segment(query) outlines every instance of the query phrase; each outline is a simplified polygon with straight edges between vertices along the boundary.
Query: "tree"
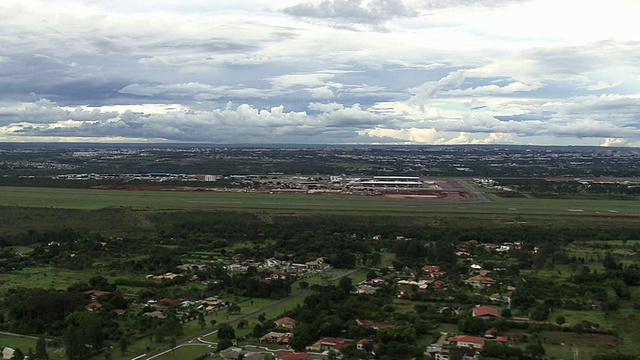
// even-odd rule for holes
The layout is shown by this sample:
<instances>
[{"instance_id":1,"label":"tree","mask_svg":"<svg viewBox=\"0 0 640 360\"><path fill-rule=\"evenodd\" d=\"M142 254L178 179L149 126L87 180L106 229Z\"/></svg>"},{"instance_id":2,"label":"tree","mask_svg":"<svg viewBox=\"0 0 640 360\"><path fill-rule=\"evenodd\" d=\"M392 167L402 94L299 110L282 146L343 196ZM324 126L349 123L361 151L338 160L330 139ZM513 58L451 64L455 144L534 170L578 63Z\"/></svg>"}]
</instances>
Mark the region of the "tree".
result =
<instances>
[{"instance_id":1,"label":"tree","mask_svg":"<svg viewBox=\"0 0 640 360\"><path fill-rule=\"evenodd\" d=\"M566 321L565 317L561 315L560 315L556 317L556 323L559 325L563 325Z\"/></svg>"},{"instance_id":2,"label":"tree","mask_svg":"<svg viewBox=\"0 0 640 360\"><path fill-rule=\"evenodd\" d=\"M122 336L119 341L119 347L122 353L124 354L128 349L128 341L126 337L127 336Z\"/></svg>"},{"instance_id":3,"label":"tree","mask_svg":"<svg viewBox=\"0 0 640 360\"><path fill-rule=\"evenodd\" d=\"M37 341L35 351L34 357L29 359L42 360L48 360L49 356L46 350L46 341L44 337L40 336Z\"/></svg>"},{"instance_id":4,"label":"tree","mask_svg":"<svg viewBox=\"0 0 640 360\"><path fill-rule=\"evenodd\" d=\"M234 339L235 337L235 333L233 327L228 323L221 323L218 328L217 336L219 340L226 339Z\"/></svg>"},{"instance_id":5,"label":"tree","mask_svg":"<svg viewBox=\"0 0 640 360\"><path fill-rule=\"evenodd\" d=\"M88 349L86 343L85 335L80 327L73 324L69 324L65 329L63 336L63 341L65 348L65 353L69 360L86 360L89 356Z\"/></svg>"},{"instance_id":6,"label":"tree","mask_svg":"<svg viewBox=\"0 0 640 360\"><path fill-rule=\"evenodd\" d=\"M25 359L25 355L24 354L20 348L16 348L13 355L12 359L17 360L23 360Z\"/></svg>"},{"instance_id":7,"label":"tree","mask_svg":"<svg viewBox=\"0 0 640 360\"><path fill-rule=\"evenodd\" d=\"M461 333L473 334L475 335L481 333L485 330L487 325L482 319L469 316L462 318L458 321L458 328Z\"/></svg>"},{"instance_id":8,"label":"tree","mask_svg":"<svg viewBox=\"0 0 640 360\"><path fill-rule=\"evenodd\" d=\"M379 266L381 263L381 254L377 252L373 252L370 258L370 262L372 266Z\"/></svg>"},{"instance_id":9,"label":"tree","mask_svg":"<svg viewBox=\"0 0 640 360\"><path fill-rule=\"evenodd\" d=\"M318 332L316 327L310 324L302 323L297 323L292 332L293 336L290 340L290 345L293 349L297 351L301 351L305 349L306 345L309 344L317 338Z\"/></svg>"},{"instance_id":10,"label":"tree","mask_svg":"<svg viewBox=\"0 0 640 360\"><path fill-rule=\"evenodd\" d=\"M200 329L204 329L206 325L206 323L204 315L201 311L198 315L198 324L200 328Z\"/></svg>"},{"instance_id":11,"label":"tree","mask_svg":"<svg viewBox=\"0 0 640 360\"><path fill-rule=\"evenodd\" d=\"M532 310L530 314L531 319L537 321L543 321L547 320L549 313L549 308L543 305L536 305Z\"/></svg>"},{"instance_id":12,"label":"tree","mask_svg":"<svg viewBox=\"0 0 640 360\"><path fill-rule=\"evenodd\" d=\"M526 352L534 356L535 357L543 357L546 353L545 349L540 341L539 341L534 344L530 344L526 346Z\"/></svg>"},{"instance_id":13,"label":"tree","mask_svg":"<svg viewBox=\"0 0 640 360\"><path fill-rule=\"evenodd\" d=\"M306 281L300 281L299 283L299 287L302 289L306 289L309 285L310 284Z\"/></svg>"},{"instance_id":14,"label":"tree","mask_svg":"<svg viewBox=\"0 0 640 360\"><path fill-rule=\"evenodd\" d=\"M615 260L614 260L611 252L607 251L604 257L603 262L603 267L607 270L613 270L618 269L618 265Z\"/></svg>"},{"instance_id":15,"label":"tree","mask_svg":"<svg viewBox=\"0 0 640 360\"><path fill-rule=\"evenodd\" d=\"M352 279L346 276L344 277L342 277L339 282L339 288L343 290L346 294L349 294L353 289Z\"/></svg>"},{"instance_id":16,"label":"tree","mask_svg":"<svg viewBox=\"0 0 640 360\"><path fill-rule=\"evenodd\" d=\"M226 339L226 338L220 340L217 345L217 351L221 351L230 347L233 345L231 339Z\"/></svg>"},{"instance_id":17,"label":"tree","mask_svg":"<svg viewBox=\"0 0 640 360\"><path fill-rule=\"evenodd\" d=\"M357 259L355 255L347 251L343 250L337 253L331 262L335 268L350 269L354 268L356 264Z\"/></svg>"},{"instance_id":18,"label":"tree","mask_svg":"<svg viewBox=\"0 0 640 360\"><path fill-rule=\"evenodd\" d=\"M378 277L378 275L374 270L370 270L366 275L366 279L369 280L370 280L374 279Z\"/></svg>"},{"instance_id":19,"label":"tree","mask_svg":"<svg viewBox=\"0 0 640 360\"><path fill-rule=\"evenodd\" d=\"M507 308L506 308L501 311L501 316L505 318L511 318L512 316L512 314L511 309Z\"/></svg>"}]
</instances>

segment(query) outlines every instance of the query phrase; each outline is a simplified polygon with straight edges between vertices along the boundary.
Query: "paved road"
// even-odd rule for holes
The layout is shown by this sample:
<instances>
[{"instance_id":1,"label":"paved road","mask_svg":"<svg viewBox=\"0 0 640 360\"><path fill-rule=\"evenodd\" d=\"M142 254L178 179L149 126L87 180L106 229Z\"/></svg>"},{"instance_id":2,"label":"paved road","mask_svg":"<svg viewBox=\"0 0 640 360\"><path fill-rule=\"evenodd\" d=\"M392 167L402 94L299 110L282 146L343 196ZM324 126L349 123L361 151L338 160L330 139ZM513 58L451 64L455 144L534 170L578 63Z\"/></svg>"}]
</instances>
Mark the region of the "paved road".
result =
<instances>
[{"instance_id":1,"label":"paved road","mask_svg":"<svg viewBox=\"0 0 640 360\"><path fill-rule=\"evenodd\" d=\"M301 297L306 296L312 291L308 289L299 293L280 300L267 306L246 314L241 315L228 321L229 324L233 324L242 320L257 316L262 313L267 311L282 304ZM207 342L200 339L217 332L218 328L213 328L205 331L176 343L176 347L199 344L213 346L217 343ZM166 353L172 350L171 346L150 353L141 355L134 358L131 360L148 360ZM346 276L353 274L360 269L355 269L330 279L330 281L334 281Z\"/></svg>"},{"instance_id":2,"label":"paved road","mask_svg":"<svg viewBox=\"0 0 640 360\"><path fill-rule=\"evenodd\" d=\"M476 197L477 201L482 202L494 202L486 196L483 192L479 190L464 179L458 178L454 180L459 184L459 185L467 190Z\"/></svg>"}]
</instances>

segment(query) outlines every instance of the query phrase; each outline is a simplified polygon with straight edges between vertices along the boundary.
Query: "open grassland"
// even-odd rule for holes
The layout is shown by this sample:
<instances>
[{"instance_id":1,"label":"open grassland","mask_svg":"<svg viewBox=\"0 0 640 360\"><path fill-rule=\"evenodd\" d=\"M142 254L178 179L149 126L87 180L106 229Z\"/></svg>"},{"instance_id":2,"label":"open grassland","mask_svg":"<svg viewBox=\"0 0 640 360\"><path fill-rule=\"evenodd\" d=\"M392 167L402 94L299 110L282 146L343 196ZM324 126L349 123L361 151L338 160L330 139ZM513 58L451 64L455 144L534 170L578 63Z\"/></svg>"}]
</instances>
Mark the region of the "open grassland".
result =
<instances>
[{"instance_id":1,"label":"open grassland","mask_svg":"<svg viewBox=\"0 0 640 360\"><path fill-rule=\"evenodd\" d=\"M4 274L0 280L0 289L5 290L22 286L26 286L32 288L37 288L66 290L71 285L78 282L86 282L88 276L86 272L69 270L65 269L46 267L37 267L33 268L28 268L21 270L14 271L10 273Z\"/></svg>"},{"instance_id":2,"label":"open grassland","mask_svg":"<svg viewBox=\"0 0 640 360\"><path fill-rule=\"evenodd\" d=\"M520 199L504 199L493 202L479 202L441 199L387 198L372 196L358 196L315 194L280 194L225 192L152 191L74 189L42 188L0 187L0 205L11 207L18 206L69 209L97 210L113 207L123 207L141 210L186 210L191 209L214 210L266 210L274 212L342 212L381 213L388 215L460 215L467 214L489 216L513 222L526 221L526 217L557 216L595 220L628 219L637 221L640 216L640 201L607 200Z\"/></svg>"}]
</instances>

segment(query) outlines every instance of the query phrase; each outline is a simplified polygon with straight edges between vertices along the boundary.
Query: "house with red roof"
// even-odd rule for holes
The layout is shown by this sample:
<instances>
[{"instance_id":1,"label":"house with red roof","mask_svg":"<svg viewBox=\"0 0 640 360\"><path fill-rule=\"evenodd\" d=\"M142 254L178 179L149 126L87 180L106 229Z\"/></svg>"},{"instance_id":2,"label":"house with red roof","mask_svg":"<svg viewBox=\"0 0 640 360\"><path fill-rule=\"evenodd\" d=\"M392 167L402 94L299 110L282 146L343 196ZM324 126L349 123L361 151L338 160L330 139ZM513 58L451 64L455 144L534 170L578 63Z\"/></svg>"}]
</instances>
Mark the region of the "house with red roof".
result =
<instances>
[{"instance_id":1,"label":"house with red roof","mask_svg":"<svg viewBox=\"0 0 640 360\"><path fill-rule=\"evenodd\" d=\"M94 301L86 305L85 308L90 311L100 310L104 307L98 302Z\"/></svg>"},{"instance_id":2,"label":"house with red roof","mask_svg":"<svg viewBox=\"0 0 640 360\"><path fill-rule=\"evenodd\" d=\"M99 290L88 290L83 292L83 294L90 296L92 300L94 300L99 297L102 296L110 294L110 292Z\"/></svg>"},{"instance_id":3,"label":"house with red roof","mask_svg":"<svg viewBox=\"0 0 640 360\"><path fill-rule=\"evenodd\" d=\"M367 348L370 348L371 353L375 355L376 351L378 350L380 345L373 340L371 339L360 339L356 344L356 348L361 351L367 351Z\"/></svg>"},{"instance_id":4,"label":"house with red roof","mask_svg":"<svg viewBox=\"0 0 640 360\"><path fill-rule=\"evenodd\" d=\"M306 353L286 352L279 352L278 354L277 352L278 359L283 360L305 360L310 359L310 355Z\"/></svg>"},{"instance_id":5,"label":"house with red roof","mask_svg":"<svg viewBox=\"0 0 640 360\"><path fill-rule=\"evenodd\" d=\"M488 306L478 306L472 309L472 316L486 320L500 318L500 312L495 308Z\"/></svg>"},{"instance_id":6,"label":"house with red roof","mask_svg":"<svg viewBox=\"0 0 640 360\"><path fill-rule=\"evenodd\" d=\"M465 280L465 283L471 285L476 288L484 288L484 287L493 285L497 282L494 279L488 276L480 274L469 278L470 279Z\"/></svg>"},{"instance_id":7,"label":"house with red roof","mask_svg":"<svg viewBox=\"0 0 640 360\"><path fill-rule=\"evenodd\" d=\"M475 349L482 349L485 342L485 338L476 336L463 335L459 335L448 339L449 343L454 343L458 347L467 347Z\"/></svg>"},{"instance_id":8,"label":"house with red roof","mask_svg":"<svg viewBox=\"0 0 640 360\"><path fill-rule=\"evenodd\" d=\"M157 302L157 304L162 305L168 306L172 306L180 304L183 301L180 299L175 299L167 298L163 298Z\"/></svg>"}]
</instances>

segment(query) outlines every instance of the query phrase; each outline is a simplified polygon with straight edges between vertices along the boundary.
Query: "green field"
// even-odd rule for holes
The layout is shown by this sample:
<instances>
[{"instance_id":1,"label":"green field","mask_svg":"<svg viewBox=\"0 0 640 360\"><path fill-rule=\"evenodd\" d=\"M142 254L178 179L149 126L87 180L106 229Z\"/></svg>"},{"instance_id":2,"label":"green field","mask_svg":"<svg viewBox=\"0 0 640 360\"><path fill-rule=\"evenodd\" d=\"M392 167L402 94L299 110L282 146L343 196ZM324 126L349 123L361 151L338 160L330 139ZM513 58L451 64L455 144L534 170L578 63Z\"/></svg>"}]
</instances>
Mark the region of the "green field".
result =
<instances>
[{"instance_id":1,"label":"green field","mask_svg":"<svg viewBox=\"0 0 640 360\"><path fill-rule=\"evenodd\" d=\"M192 360L197 358L214 350L204 345L184 345L171 350L164 354L155 358L159 360L170 360L174 359L185 360Z\"/></svg>"},{"instance_id":2,"label":"green field","mask_svg":"<svg viewBox=\"0 0 640 360\"><path fill-rule=\"evenodd\" d=\"M30 349L35 350L37 340L28 337L20 336L16 336L5 333L0 333L0 348L7 347L13 348L14 350L19 348L26 356L29 350ZM47 350L51 360L58 360L62 359L62 349L59 348L55 349L49 347Z\"/></svg>"},{"instance_id":3,"label":"green field","mask_svg":"<svg viewBox=\"0 0 640 360\"><path fill-rule=\"evenodd\" d=\"M396 199L368 196L251 193L229 192L146 191L74 189L7 187L0 187L0 206L18 206L94 210L112 207L123 207L144 210L222 209L233 210L303 211L314 212L353 212L395 214L399 215L408 214L481 214L499 217L516 222L518 216L560 215L574 218L587 217L592 219L635 218L640 217L640 201L613 200L517 199L504 199L488 203L456 200L404 198Z\"/></svg>"}]
</instances>

